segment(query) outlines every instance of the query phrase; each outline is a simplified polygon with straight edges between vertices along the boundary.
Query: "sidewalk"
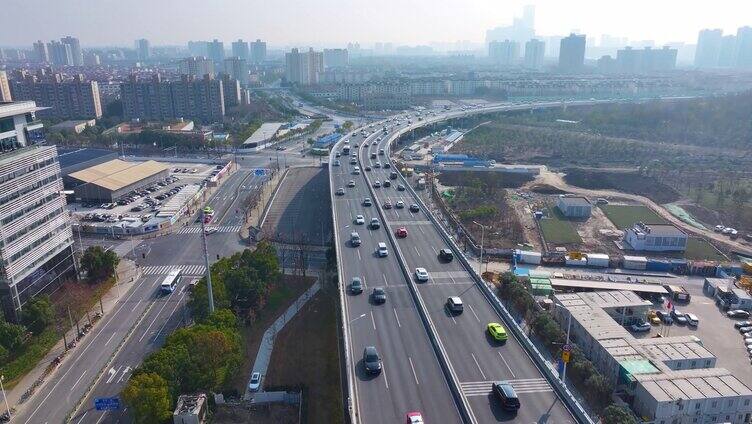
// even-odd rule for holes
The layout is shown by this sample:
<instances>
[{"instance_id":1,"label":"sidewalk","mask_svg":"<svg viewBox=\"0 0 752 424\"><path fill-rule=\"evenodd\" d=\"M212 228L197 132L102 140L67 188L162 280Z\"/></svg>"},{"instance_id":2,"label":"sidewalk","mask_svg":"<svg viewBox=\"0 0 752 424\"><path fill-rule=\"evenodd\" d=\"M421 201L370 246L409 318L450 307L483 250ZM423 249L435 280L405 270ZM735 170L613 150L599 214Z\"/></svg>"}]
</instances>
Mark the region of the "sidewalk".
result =
<instances>
[{"instance_id":1,"label":"sidewalk","mask_svg":"<svg viewBox=\"0 0 752 424\"><path fill-rule=\"evenodd\" d=\"M117 283L106 293L101 297L101 304L103 311L102 318L93 326L94 330L102 323L104 318L116 307L120 297L126 294L141 275L141 271L133 261L122 259L117 269ZM46 355L30 372L26 374L14 388L6 391L8 404L19 412L27 405L33 405L32 399L33 395L26 399L24 403L19 404L21 397L37 380L41 378L46 368L56 357L64 352L64 344L62 337ZM68 343L74 340L77 333L75 325L65 333ZM62 359L62 363L71 359L80 346L80 342L68 352L68 354ZM56 368L45 378L43 383L35 389L34 393L39 392L45 382L57 372ZM90 311L91 316L101 311L99 301ZM89 321L85 315L77 321L81 327ZM84 341L87 337L91 337L91 331L80 340Z\"/></svg>"},{"instance_id":2,"label":"sidewalk","mask_svg":"<svg viewBox=\"0 0 752 424\"><path fill-rule=\"evenodd\" d=\"M305 304L310 299L318 292L321 286L319 278L318 280L292 304L289 307L283 314L279 316L271 326L265 331L256 356L252 370L252 372L259 372L263 378L266 374L273 349L274 341L278 332L282 330L286 324L290 321ZM247 400L251 398L251 395L246 384L246 391L243 398Z\"/></svg>"},{"instance_id":3,"label":"sidewalk","mask_svg":"<svg viewBox=\"0 0 752 424\"><path fill-rule=\"evenodd\" d=\"M272 198L287 172L288 169L280 169L275 171L271 179L267 180L261 187L261 192L258 203L254 208L250 210L248 217L242 227L240 234L242 238L247 239L249 236L249 227L252 226L259 228L264 214L267 209Z\"/></svg>"}]
</instances>

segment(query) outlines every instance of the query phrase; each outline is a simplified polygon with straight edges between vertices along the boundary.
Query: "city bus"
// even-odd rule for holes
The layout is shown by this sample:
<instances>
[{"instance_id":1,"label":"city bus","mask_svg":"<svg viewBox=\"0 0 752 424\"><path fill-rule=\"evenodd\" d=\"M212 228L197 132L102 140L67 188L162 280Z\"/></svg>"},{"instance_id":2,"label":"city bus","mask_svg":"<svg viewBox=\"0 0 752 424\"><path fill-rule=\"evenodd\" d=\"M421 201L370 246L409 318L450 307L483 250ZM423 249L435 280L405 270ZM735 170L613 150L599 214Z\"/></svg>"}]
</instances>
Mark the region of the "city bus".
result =
<instances>
[{"instance_id":1,"label":"city bus","mask_svg":"<svg viewBox=\"0 0 752 424\"><path fill-rule=\"evenodd\" d=\"M168 274L163 280L160 286L160 293L163 295L168 295L174 291L181 277L181 273L180 269L172 269Z\"/></svg>"},{"instance_id":2,"label":"city bus","mask_svg":"<svg viewBox=\"0 0 752 424\"><path fill-rule=\"evenodd\" d=\"M206 206L203 210L204 222L206 224L208 224L212 219L214 215L214 211L210 206Z\"/></svg>"}]
</instances>

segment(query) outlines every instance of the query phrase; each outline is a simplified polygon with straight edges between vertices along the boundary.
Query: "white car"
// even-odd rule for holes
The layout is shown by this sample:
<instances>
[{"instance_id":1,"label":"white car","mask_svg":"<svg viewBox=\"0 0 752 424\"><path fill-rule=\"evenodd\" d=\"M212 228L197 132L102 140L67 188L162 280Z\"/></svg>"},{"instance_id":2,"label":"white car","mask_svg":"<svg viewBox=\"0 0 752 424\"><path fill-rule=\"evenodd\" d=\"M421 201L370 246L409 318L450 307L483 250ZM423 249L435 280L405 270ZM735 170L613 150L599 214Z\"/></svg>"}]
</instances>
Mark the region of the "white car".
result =
<instances>
[{"instance_id":1,"label":"white car","mask_svg":"<svg viewBox=\"0 0 752 424\"><path fill-rule=\"evenodd\" d=\"M207 229L206 227L204 231L206 235L209 235L217 232L219 230L215 227L208 227Z\"/></svg>"},{"instance_id":2,"label":"white car","mask_svg":"<svg viewBox=\"0 0 752 424\"><path fill-rule=\"evenodd\" d=\"M424 268L420 268L420 267L415 269L415 274L417 281L424 282L429 280L429 275L426 269Z\"/></svg>"},{"instance_id":3,"label":"white car","mask_svg":"<svg viewBox=\"0 0 752 424\"><path fill-rule=\"evenodd\" d=\"M402 201L397 201L395 205L396 210L397 209L401 209L404 208L404 202Z\"/></svg>"},{"instance_id":4,"label":"white car","mask_svg":"<svg viewBox=\"0 0 752 424\"><path fill-rule=\"evenodd\" d=\"M248 388L249 388L249 391L254 392L258 391L260 387L261 380L261 376L259 372L253 372L251 378Z\"/></svg>"},{"instance_id":5,"label":"white car","mask_svg":"<svg viewBox=\"0 0 752 424\"><path fill-rule=\"evenodd\" d=\"M365 223L364 216L362 215L357 215L355 219L355 224L359 225L363 225Z\"/></svg>"},{"instance_id":6,"label":"white car","mask_svg":"<svg viewBox=\"0 0 752 424\"><path fill-rule=\"evenodd\" d=\"M355 187L355 185L356 185L354 180L350 180L348 183L348 187L351 188Z\"/></svg>"}]
</instances>

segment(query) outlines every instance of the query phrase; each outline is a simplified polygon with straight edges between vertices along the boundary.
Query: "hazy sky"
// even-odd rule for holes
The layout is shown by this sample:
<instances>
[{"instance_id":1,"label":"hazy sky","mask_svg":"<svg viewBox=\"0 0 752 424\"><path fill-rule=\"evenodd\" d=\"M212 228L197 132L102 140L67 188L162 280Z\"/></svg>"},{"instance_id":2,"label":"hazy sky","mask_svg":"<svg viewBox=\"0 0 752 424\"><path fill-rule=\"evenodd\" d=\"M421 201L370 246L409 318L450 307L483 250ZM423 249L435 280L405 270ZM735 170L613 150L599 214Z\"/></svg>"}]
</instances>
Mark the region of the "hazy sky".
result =
<instances>
[{"instance_id":1,"label":"hazy sky","mask_svg":"<svg viewBox=\"0 0 752 424\"><path fill-rule=\"evenodd\" d=\"M79 37L84 46L115 45L131 46L134 39L144 37L156 44L183 44L188 40L219 38L227 43L238 38L250 39L263 38L273 46L302 45L322 45L341 46L352 40L367 45L379 41L411 45L462 40L482 42L487 28L510 24L514 16L520 15L523 4L534 4L536 8L536 32L543 35L567 34L573 28L590 35L608 34L638 40L653 39L660 43L672 41L695 42L699 28L723 28L725 33L735 32L737 27L752 24L752 0L537 0L527 1L505 0L0 0L4 17L0 30L0 45L29 45L36 39L48 40L69 34Z\"/></svg>"}]
</instances>

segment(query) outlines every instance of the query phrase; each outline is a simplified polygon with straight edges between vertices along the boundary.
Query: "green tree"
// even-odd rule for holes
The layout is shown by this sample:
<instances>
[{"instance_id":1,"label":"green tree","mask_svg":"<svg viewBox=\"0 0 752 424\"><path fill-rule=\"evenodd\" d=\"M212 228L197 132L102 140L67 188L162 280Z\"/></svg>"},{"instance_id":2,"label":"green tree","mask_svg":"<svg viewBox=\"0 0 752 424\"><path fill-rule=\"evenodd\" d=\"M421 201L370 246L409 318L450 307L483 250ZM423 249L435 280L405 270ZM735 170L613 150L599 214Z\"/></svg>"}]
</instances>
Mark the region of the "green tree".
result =
<instances>
[{"instance_id":1,"label":"green tree","mask_svg":"<svg viewBox=\"0 0 752 424\"><path fill-rule=\"evenodd\" d=\"M192 291L188 305L194 319L198 322L204 322L209 316L209 300L206 279L202 278ZM212 269L212 290L215 309L230 308L230 303L228 299L223 276L219 273L215 273L215 268L213 264Z\"/></svg>"},{"instance_id":2,"label":"green tree","mask_svg":"<svg viewBox=\"0 0 752 424\"><path fill-rule=\"evenodd\" d=\"M39 334L48 326L53 323L55 317L55 313L49 298L48 296L38 296L29 301L22 311L22 322L29 330L35 334Z\"/></svg>"},{"instance_id":3,"label":"green tree","mask_svg":"<svg viewBox=\"0 0 752 424\"><path fill-rule=\"evenodd\" d=\"M105 250L100 246L92 246L87 248L81 260L81 267L87 274L90 283L96 283L100 282L114 275L115 270L119 262L119 258L115 252L111 250Z\"/></svg>"},{"instance_id":4,"label":"green tree","mask_svg":"<svg viewBox=\"0 0 752 424\"><path fill-rule=\"evenodd\" d=\"M171 408L172 404L167 382L160 375L152 373L141 373L131 377L122 393L123 399L133 412L134 416L135 422L139 424L160 424L167 420L172 414Z\"/></svg>"},{"instance_id":5,"label":"green tree","mask_svg":"<svg viewBox=\"0 0 752 424\"><path fill-rule=\"evenodd\" d=\"M601 415L601 422L604 424L637 424L638 422L633 415L627 410L623 407L612 404L604 409Z\"/></svg>"},{"instance_id":6,"label":"green tree","mask_svg":"<svg viewBox=\"0 0 752 424\"><path fill-rule=\"evenodd\" d=\"M27 330L23 325L19 325L6 322L0 314L0 344L6 349L11 352L15 351L23 344Z\"/></svg>"},{"instance_id":7,"label":"green tree","mask_svg":"<svg viewBox=\"0 0 752 424\"><path fill-rule=\"evenodd\" d=\"M4 347L0 345L0 366L4 365L6 363L10 356L9 351Z\"/></svg>"}]
</instances>

